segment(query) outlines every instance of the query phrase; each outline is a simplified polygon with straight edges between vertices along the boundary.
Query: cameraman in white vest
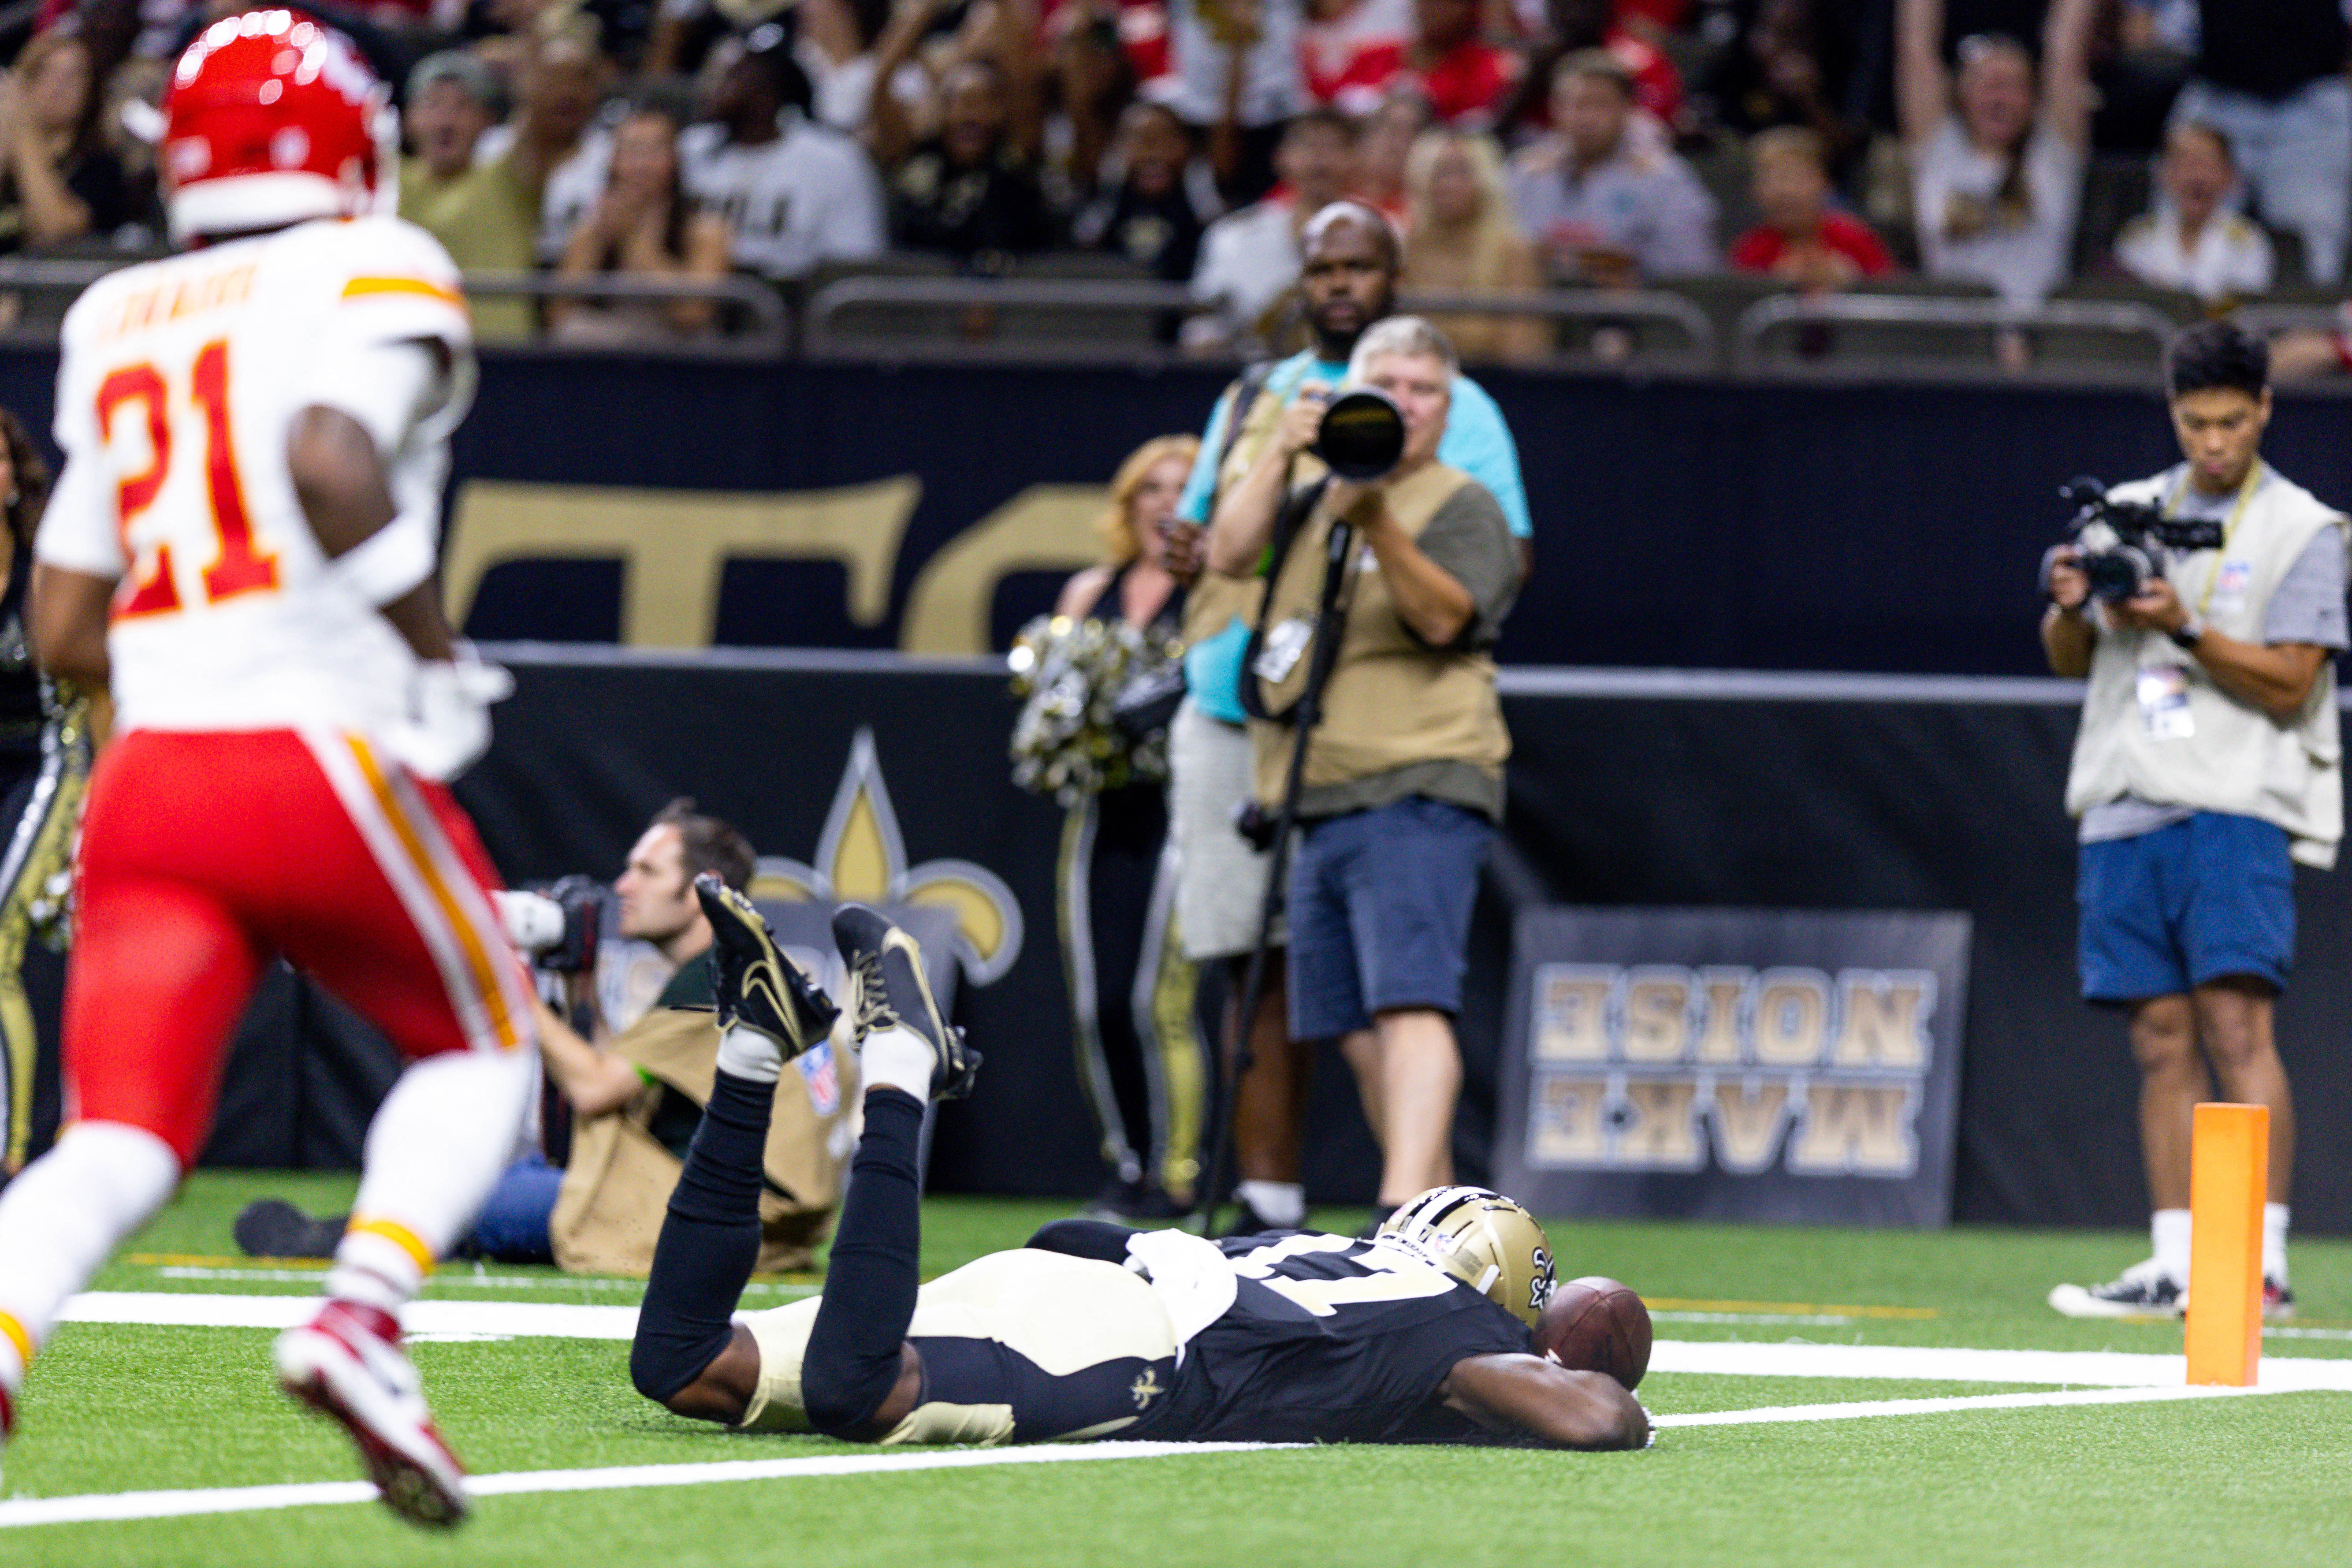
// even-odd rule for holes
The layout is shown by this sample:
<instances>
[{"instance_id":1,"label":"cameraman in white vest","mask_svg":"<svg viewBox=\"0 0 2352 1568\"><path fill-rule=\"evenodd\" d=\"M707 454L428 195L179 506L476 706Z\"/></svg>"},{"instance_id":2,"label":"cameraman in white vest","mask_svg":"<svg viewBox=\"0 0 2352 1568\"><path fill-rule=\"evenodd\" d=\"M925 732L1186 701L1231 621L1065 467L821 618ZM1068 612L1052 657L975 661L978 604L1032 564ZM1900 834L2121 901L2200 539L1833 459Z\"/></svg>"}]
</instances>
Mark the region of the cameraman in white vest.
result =
<instances>
[{"instance_id":1,"label":"cameraman in white vest","mask_svg":"<svg viewBox=\"0 0 2352 1568\"><path fill-rule=\"evenodd\" d=\"M2141 1131L2153 1211L2154 1255L2105 1285L2056 1287L2050 1305L2073 1317L2180 1313L2189 1283L2191 1107L2214 1095L2270 1109L2269 1187L2263 1248L2265 1316L2292 1316L2285 1253L2294 1128L2289 1086L2273 1037L2273 1006L2293 963L2293 862L2331 868L2343 825L2333 651L2347 648L2347 519L2263 462L2258 449L2272 410L2266 344L2231 323L2214 321L2180 332L2168 353L2168 407L2186 461L2108 498L2157 505L2168 519L2219 524L2219 548L2162 549L2161 572L2123 600L2097 600L2073 547L2051 553L2042 637L2053 673L2089 679L2065 799L2079 826L2080 969L2085 999L2128 1010L2131 1044L2142 1075Z\"/></svg>"}]
</instances>

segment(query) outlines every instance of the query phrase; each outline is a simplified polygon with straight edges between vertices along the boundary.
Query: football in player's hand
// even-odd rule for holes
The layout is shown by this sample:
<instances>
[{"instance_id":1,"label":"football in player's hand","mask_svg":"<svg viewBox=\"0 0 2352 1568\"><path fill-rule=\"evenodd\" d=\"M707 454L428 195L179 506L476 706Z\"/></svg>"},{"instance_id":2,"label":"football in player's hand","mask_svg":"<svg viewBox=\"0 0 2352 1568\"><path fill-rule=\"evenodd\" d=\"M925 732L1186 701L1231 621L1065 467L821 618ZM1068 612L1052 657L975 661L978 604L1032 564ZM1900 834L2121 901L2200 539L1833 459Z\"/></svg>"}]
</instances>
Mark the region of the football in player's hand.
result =
<instances>
[{"instance_id":1,"label":"football in player's hand","mask_svg":"<svg viewBox=\"0 0 2352 1568\"><path fill-rule=\"evenodd\" d=\"M1558 1285L1534 1331L1536 1350L1572 1370L1603 1372L1629 1391L1636 1387L1646 1371L1652 1351L1652 1321L1644 1303L1630 1287L1607 1277L1584 1277Z\"/></svg>"}]
</instances>

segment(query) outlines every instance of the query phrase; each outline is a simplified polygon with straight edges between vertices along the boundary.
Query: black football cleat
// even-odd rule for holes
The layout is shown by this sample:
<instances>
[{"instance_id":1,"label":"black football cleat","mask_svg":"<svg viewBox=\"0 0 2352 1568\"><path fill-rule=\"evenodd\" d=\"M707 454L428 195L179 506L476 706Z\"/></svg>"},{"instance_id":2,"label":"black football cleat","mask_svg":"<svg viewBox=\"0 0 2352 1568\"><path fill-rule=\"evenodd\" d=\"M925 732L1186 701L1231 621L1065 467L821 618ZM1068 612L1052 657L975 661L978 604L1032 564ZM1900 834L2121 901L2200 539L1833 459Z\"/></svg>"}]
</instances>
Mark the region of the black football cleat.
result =
<instances>
[{"instance_id":1,"label":"black football cleat","mask_svg":"<svg viewBox=\"0 0 2352 1568\"><path fill-rule=\"evenodd\" d=\"M2069 1317L2139 1318L2183 1316L2186 1305L2186 1291L2151 1258L2128 1268L2116 1280L2090 1287L2059 1285L2047 1297L2049 1306Z\"/></svg>"},{"instance_id":2,"label":"black football cleat","mask_svg":"<svg viewBox=\"0 0 2352 1568\"><path fill-rule=\"evenodd\" d=\"M254 1257L285 1258L332 1258L348 1220L347 1215L314 1218L285 1200L269 1198L254 1201L239 1213L233 1225L233 1237L244 1252Z\"/></svg>"},{"instance_id":3,"label":"black football cleat","mask_svg":"<svg viewBox=\"0 0 2352 1568\"><path fill-rule=\"evenodd\" d=\"M727 886L709 871L697 877L694 889L713 929L718 1023L722 1030L740 1025L775 1042L786 1061L799 1056L827 1037L840 1009L778 948L765 921L747 897Z\"/></svg>"},{"instance_id":4,"label":"black football cleat","mask_svg":"<svg viewBox=\"0 0 2352 1568\"><path fill-rule=\"evenodd\" d=\"M936 1101L968 1095L982 1058L964 1042L963 1032L950 1026L939 1010L923 971L919 946L913 938L873 910L850 903L838 909L832 922L836 943L852 973L852 1006L859 1042L877 1030L905 1027L930 1046L936 1062L929 1097Z\"/></svg>"}]
</instances>

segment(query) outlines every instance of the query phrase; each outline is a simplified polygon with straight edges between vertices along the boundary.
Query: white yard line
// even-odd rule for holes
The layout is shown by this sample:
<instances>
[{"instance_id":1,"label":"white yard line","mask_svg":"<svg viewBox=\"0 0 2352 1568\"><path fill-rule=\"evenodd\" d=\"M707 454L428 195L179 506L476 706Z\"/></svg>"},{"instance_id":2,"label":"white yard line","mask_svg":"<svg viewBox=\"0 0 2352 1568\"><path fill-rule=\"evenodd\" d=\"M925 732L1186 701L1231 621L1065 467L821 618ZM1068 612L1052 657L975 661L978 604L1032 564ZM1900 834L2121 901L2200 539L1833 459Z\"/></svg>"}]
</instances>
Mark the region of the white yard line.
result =
<instances>
[{"instance_id":1,"label":"white yard line","mask_svg":"<svg viewBox=\"0 0 2352 1568\"><path fill-rule=\"evenodd\" d=\"M1858 1321L1853 1316L1836 1314L1712 1311L1681 1310L1655 1310L1651 1312L1652 1322L1701 1323L1739 1326L1759 1324L1815 1326L1848 1326Z\"/></svg>"},{"instance_id":2,"label":"white yard line","mask_svg":"<svg viewBox=\"0 0 2352 1568\"><path fill-rule=\"evenodd\" d=\"M1709 1343L1664 1340L1654 1344L1650 1370L1666 1373L2059 1384L2055 1389L1950 1397L1842 1402L1656 1416L1663 1429L2201 1399L2314 1390L2352 1391L2352 1359L2264 1358L2259 1388L2188 1388L2180 1356L1870 1345ZM470 1489L481 1497L1248 1451L1276 1444L1107 1443L870 1454L510 1473L472 1478ZM339 1481L0 1500L0 1528L231 1513L368 1501L375 1493L367 1482ZM536 1302L426 1300L411 1304L405 1321L418 1338L551 1337L621 1341L633 1335L635 1309ZM82 1322L275 1328L304 1321L316 1297L96 1292L74 1297L65 1316Z\"/></svg>"},{"instance_id":3,"label":"white yard line","mask_svg":"<svg viewBox=\"0 0 2352 1568\"><path fill-rule=\"evenodd\" d=\"M1786 1377L2035 1384L2076 1387L2179 1387L2186 1382L2183 1355L2104 1352L2065 1352L1877 1345L1682 1342L1664 1340L1654 1345L1652 1372ZM2324 1359L2264 1356L2258 1378L2264 1390L2352 1389L2352 1358Z\"/></svg>"},{"instance_id":4,"label":"white yard line","mask_svg":"<svg viewBox=\"0 0 2352 1568\"><path fill-rule=\"evenodd\" d=\"M454 1268L435 1274L426 1279L426 1289L616 1291L641 1293L646 1282L642 1279L474 1274ZM325 1278L325 1268L241 1268L182 1265L155 1266L155 1276L164 1279L317 1283ZM821 1285L753 1281L744 1286L744 1295L773 1295L789 1300L821 1291Z\"/></svg>"},{"instance_id":5,"label":"white yard line","mask_svg":"<svg viewBox=\"0 0 2352 1568\"><path fill-rule=\"evenodd\" d=\"M636 1307L533 1302L421 1300L411 1303L403 1312L404 1326L420 1335L456 1334L629 1341L635 1335ZM275 1329L307 1321L319 1304L316 1295L227 1295L158 1292L85 1292L69 1299L63 1317L68 1321Z\"/></svg>"},{"instance_id":6,"label":"white yard line","mask_svg":"<svg viewBox=\"0 0 2352 1568\"><path fill-rule=\"evenodd\" d=\"M1667 1339L1655 1342L1651 1365L1655 1372L1788 1377L2035 1384L2069 1387L2179 1387L2186 1375L2181 1355L2104 1352L2064 1352L1796 1342L1688 1342ZM634 1336L637 1310L634 1307L534 1302L423 1300L407 1308L404 1321L418 1336L548 1337L625 1341ZM65 1316L68 1321L189 1326L282 1328L305 1321L316 1304L313 1296L89 1291L70 1300ZM2273 1357L2263 1357L2260 1382L2269 1389L2352 1389L2352 1358Z\"/></svg>"},{"instance_id":7,"label":"white yard line","mask_svg":"<svg viewBox=\"0 0 2352 1568\"><path fill-rule=\"evenodd\" d=\"M767 1479L1255 1451L1288 1445L1109 1442L1091 1444L822 1456L796 1458L503 1473L471 1477L466 1484L475 1497L671 1487ZM235 1488L96 1494L0 1501L0 1529L47 1524L158 1519L371 1501L377 1493L368 1482L324 1482Z\"/></svg>"},{"instance_id":8,"label":"white yard line","mask_svg":"<svg viewBox=\"0 0 2352 1568\"><path fill-rule=\"evenodd\" d=\"M2130 1404L2251 1395L2285 1392L2279 1389L2173 1386L2111 1388L1877 1401L1859 1401L1678 1415L1653 1414L1654 1426L1668 1428L1828 1421L1972 1410Z\"/></svg>"}]
</instances>

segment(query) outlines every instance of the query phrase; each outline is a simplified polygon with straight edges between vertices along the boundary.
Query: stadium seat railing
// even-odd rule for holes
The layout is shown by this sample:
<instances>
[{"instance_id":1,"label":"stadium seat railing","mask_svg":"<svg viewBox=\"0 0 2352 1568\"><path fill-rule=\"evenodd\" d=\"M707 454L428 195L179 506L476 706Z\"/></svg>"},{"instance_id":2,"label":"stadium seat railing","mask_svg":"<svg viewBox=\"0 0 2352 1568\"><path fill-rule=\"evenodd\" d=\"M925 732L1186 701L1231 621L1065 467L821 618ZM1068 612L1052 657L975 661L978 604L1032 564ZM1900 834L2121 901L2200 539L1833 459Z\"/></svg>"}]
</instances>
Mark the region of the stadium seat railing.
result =
<instances>
[{"instance_id":1,"label":"stadium seat railing","mask_svg":"<svg viewBox=\"0 0 2352 1568\"><path fill-rule=\"evenodd\" d=\"M2345 317L2341 307L2312 303L2273 303L2253 302L2241 306L2233 317L2249 331L2259 335L2270 336L2290 331L2305 331L2333 333L2344 329Z\"/></svg>"},{"instance_id":2,"label":"stadium seat railing","mask_svg":"<svg viewBox=\"0 0 2352 1568\"><path fill-rule=\"evenodd\" d=\"M990 279L876 274L840 279L817 288L805 307L802 342L813 353L844 353L876 349L919 357L1027 356L1141 359L1176 356L1181 351L1150 332L1150 324L1207 312L1219 305L1178 283L1118 279ZM1408 292L1400 299L1401 310L1423 313L1535 317L1566 324L1648 332L1661 328L1672 341L1662 346L1644 342L1638 352L1643 363L1709 371L1718 365L1717 332L1704 310L1681 296L1658 290L1523 291L1496 292ZM870 312L878 321L861 330L856 319ZM1129 330L1104 331L1115 322Z\"/></svg>"},{"instance_id":3,"label":"stadium seat railing","mask_svg":"<svg viewBox=\"0 0 2352 1568\"><path fill-rule=\"evenodd\" d=\"M1996 365L1993 342L2003 330L2022 330L2034 350L2030 379L2145 381L2186 309L2081 284L2033 308L1924 279L1819 296L1769 291L1770 279L1722 275L1631 290L1555 289L1507 292L1407 291L1402 308L1439 317L1533 318L1550 323L1555 345L1535 367L1771 376L1865 375L1940 380L2019 374ZM485 322L485 339L556 353L624 352L759 359L795 354L897 360L1163 363L1197 357L1177 342L1179 323L1218 306L1177 282L1063 273L1045 258L1035 273L999 277L896 269L829 271L798 284L738 275L701 280L607 276L572 279L540 272L468 272L465 288L478 299L649 303L702 300L719 307L717 330L691 335L650 334L623 342L569 342L530 327L502 338ZM58 321L80 289L141 256L0 258L0 341L27 345L53 342ZM2244 301L2236 318L2261 333L2340 324L2334 301L2275 297ZM1303 342L1295 304L1274 335ZM1262 345L1247 342L1218 352L1228 359Z\"/></svg>"},{"instance_id":4,"label":"stadium seat railing","mask_svg":"<svg viewBox=\"0 0 2352 1568\"><path fill-rule=\"evenodd\" d=\"M733 319L724 332L662 339L632 347L772 358L789 349L791 315L781 291L755 277L731 275L711 279L681 279L609 276L570 278L538 272L468 272L463 282L471 297L635 302L710 301ZM16 295L18 303L10 331L51 341L66 309L79 291L106 274L146 258L129 255L119 258L0 258L0 294ZM560 348L570 346L542 337L530 340Z\"/></svg>"},{"instance_id":5,"label":"stadium seat railing","mask_svg":"<svg viewBox=\"0 0 2352 1568\"><path fill-rule=\"evenodd\" d=\"M1896 329L1921 346L1878 350L1869 356L1881 363L1901 362L1907 369L1927 362L1944 369L1952 366L1951 346L1934 340L1972 334L1989 342L1992 334L2011 329L2032 334L2062 333L2109 341L2124 355L2137 353L2153 364L2178 327L2163 310L2139 301L2054 300L2033 306L2018 306L1996 300L1833 292L1826 295L1777 295L1759 300L1740 312L1734 338L1734 370L1786 370L1804 363L1800 354L1774 353L1772 339L1809 326ZM1824 356L1818 363L1852 370L1854 358Z\"/></svg>"}]
</instances>

